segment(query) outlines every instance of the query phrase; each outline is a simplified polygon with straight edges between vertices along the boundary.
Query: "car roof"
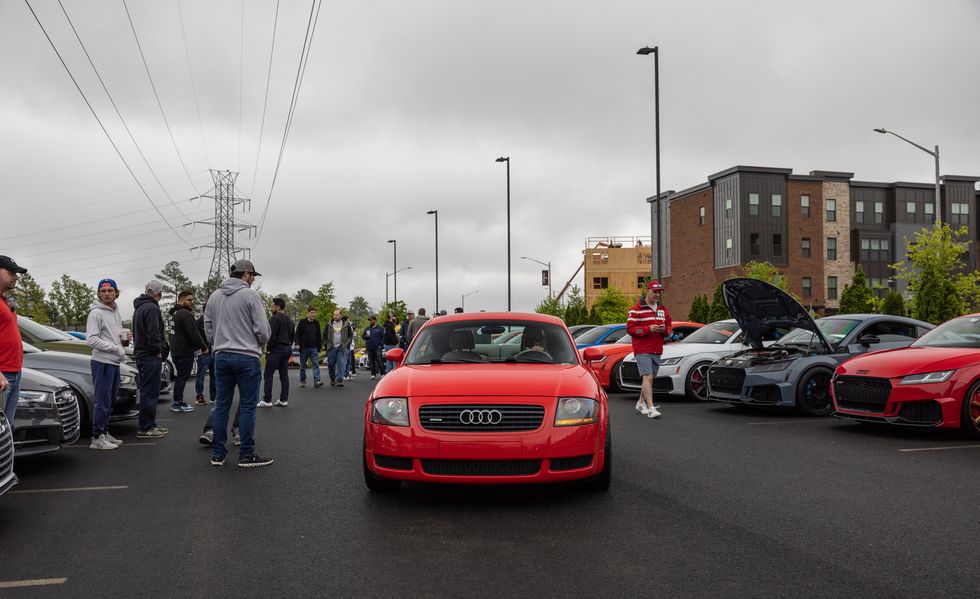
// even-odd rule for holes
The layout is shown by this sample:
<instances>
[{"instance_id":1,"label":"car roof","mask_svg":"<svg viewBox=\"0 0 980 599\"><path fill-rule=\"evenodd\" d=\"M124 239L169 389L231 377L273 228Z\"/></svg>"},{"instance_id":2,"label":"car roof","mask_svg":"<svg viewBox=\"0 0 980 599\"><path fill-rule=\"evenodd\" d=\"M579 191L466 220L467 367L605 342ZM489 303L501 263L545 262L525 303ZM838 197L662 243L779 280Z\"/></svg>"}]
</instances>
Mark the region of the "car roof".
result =
<instances>
[{"instance_id":1,"label":"car roof","mask_svg":"<svg viewBox=\"0 0 980 599\"><path fill-rule=\"evenodd\" d=\"M529 312L470 312L472 313L449 314L435 318L430 318L429 322L445 323L496 320L506 321L509 320L526 320L536 322L560 325L565 326L564 321L554 316L539 313Z\"/></svg>"}]
</instances>

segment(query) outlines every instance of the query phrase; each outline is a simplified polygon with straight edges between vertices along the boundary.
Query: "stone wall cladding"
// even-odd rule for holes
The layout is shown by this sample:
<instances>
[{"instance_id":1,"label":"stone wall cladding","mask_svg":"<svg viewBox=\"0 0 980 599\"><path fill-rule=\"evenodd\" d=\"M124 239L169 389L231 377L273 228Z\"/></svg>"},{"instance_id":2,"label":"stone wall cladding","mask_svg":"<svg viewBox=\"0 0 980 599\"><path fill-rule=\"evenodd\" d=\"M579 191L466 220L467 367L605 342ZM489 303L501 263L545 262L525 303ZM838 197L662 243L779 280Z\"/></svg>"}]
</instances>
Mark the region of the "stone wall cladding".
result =
<instances>
[{"instance_id":1,"label":"stone wall cladding","mask_svg":"<svg viewBox=\"0 0 980 599\"><path fill-rule=\"evenodd\" d=\"M805 307L820 310L824 305L826 300L824 267L826 254L824 229L823 188L820 181L798 181L790 179L787 183L787 266L782 269L786 277L789 291L797 296ZM808 218L803 218L801 200L802 195L810 196L810 214ZM803 296L803 277L811 277L812 289L810 298ZM810 238L810 257L803 257L802 252L802 238Z\"/></svg>"},{"instance_id":2,"label":"stone wall cladding","mask_svg":"<svg viewBox=\"0 0 980 599\"><path fill-rule=\"evenodd\" d=\"M836 182L826 181L822 183L823 198L837 200L837 218L835 222L826 222L823 200L820 204L820 220L823 224L823 237L827 238L832 237L837 237L837 261L827 261L824 253L824 271L821 285L826 285L826 278L830 276L836 276L838 283L838 299L832 300L826 300L825 308L834 314L839 308L839 298L845 286L851 282L855 269L854 263L850 260L851 254L850 245L851 229L850 214L851 210L850 193L850 186L848 182Z\"/></svg>"}]
</instances>

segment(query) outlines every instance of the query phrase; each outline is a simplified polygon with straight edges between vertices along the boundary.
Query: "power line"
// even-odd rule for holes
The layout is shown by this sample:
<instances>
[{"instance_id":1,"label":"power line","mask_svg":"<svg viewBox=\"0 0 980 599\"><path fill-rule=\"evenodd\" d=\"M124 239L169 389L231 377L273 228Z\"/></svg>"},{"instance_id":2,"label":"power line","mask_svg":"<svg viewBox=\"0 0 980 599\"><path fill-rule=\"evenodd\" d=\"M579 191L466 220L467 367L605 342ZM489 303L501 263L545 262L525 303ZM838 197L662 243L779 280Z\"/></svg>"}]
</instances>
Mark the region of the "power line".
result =
<instances>
[{"instance_id":1,"label":"power line","mask_svg":"<svg viewBox=\"0 0 980 599\"><path fill-rule=\"evenodd\" d=\"M31 5L29 0L24 0L42 31L70 78L105 135L115 151L134 180L140 188L147 200L170 229L180 240L185 241L181 236L165 217L150 197L108 132L86 96L41 22L37 14Z\"/></svg>"},{"instance_id":2,"label":"power line","mask_svg":"<svg viewBox=\"0 0 980 599\"><path fill-rule=\"evenodd\" d=\"M72 277L86 277L90 275L97 276L101 276L105 275L107 271L100 267L105 266L112 266L113 264L100 265L98 270L94 269L81 271L73 271ZM147 270L156 270L162 266L154 266L147 264L142 266L120 271L115 271L112 273L115 278L119 275L134 272L144 272ZM63 273L44 273L34 276L36 280L49 277L56 277ZM192 258L179 262L183 265L187 263L197 262L203 259L203 255L195 258ZM170 255L170 253L163 253L156 256L148 256L148 258Z\"/></svg>"},{"instance_id":3,"label":"power line","mask_svg":"<svg viewBox=\"0 0 980 599\"><path fill-rule=\"evenodd\" d=\"M178 147L164 110L151 74L144 54L128 7L127 0L123 0L123 4L143 63L155 98L179 161L196 194L200 195L191 177L184 161Z\"/></svg>"},{"instance_id":4,"label":"power line","mask_svg":"<svg viewBox=\"0 0 980 599\"><path fill-rule=\"evenodd\" d=\"M22 259L26 260L42 256L46 256L71 251L77 251L77 248L59 248L33 254L23 255L19 252L17 254L18 259ZM110 241L114 243L136 238L141 238L146 239L147 236L156 232L163 231L163 229L153 231L141 232L124 236L114 236ZM67 238L58 238L58 242L71 240L76 238L69 237ZM44 243L35 245L49 245L49 241ZM25 247L33 247L31 246L18 246L18 249ZM191 242L197 242L200 240L188 240ZM138 227L143 225L134 225ZM115 254L119 254L118 250ZM162 247L160 246L152 246L155 247Z\"/></svg>"},{"instance_id":5,"label":"power line","mask_svg":"<svg viewBox=\"0 0 980 599\"><path fill-rule=\"evenodd\" d=\"M143 160L147 168L169 201L185 220L189 219L174 201L151 166L122 115L101 75L67 12L61 0L58 0L59 5L89 63L96 75L112 106L140 156Z\"/></svg>"},{"instance_id":6,"label":"power line","mask_svg":"<svg viewBox=\"0 0 980 599\"><path fill-rule=\"evenodd\" d=\"M291 126L299 93L304 75L320 9L323 3L313 0L305 38L292 95L290 106L288 113L282 141L267 201L260 220L253 249L256 247L261 237L271 200Z\"/></svg>"},{"instance_id":7,"label":"power line","mask_svg":"<svg viewBox=\"0 0 980 599\"><path fill-rule=\"evenodd\" d=\"M268 99L276 38L279 9L279 0L277 0L272 39L267 77L263 107L262 117L260 127L260 133L252 179L252 184L248 198L253 196L257 179L258 167L262 146Z\"/></svg>"},{"instance_id":8,"label":"power line","mask_svg":"<svg viewBox=\"0 0 980 599\"><path fill-rule=\"evenodd\" d=\"M189 48L184 26L180 0L176 2L178 11L180 28L185 50L185 56L186 58L192 86L196 115L198 120L202 143L208 165L210 166L211 162L204 132L203 126L203 122L201 118L197 91L192 64L189 53Z\"/></svg>"},{"instance_id":9,"label":"power line","mask_svg":"<svg viewBox=\"0 0 980 599\"><path fill-rule=\"evenodd\" d=\"M119 256L118 248L117 250L109 253L65 260L60 260L57 262L45 264L31 264L31 269L39 269L51 267L59 265L92 260L100 258ZM139 247L139 250L146 250L164 247L171 247L175 245L175 242L168 242L168 243ZM207 241L208 237L199 239L191 240L193 242ZM142 256L143 259L151 256ZM20 255L18 259L22 258Z\"/></svg>"}]
</instances>

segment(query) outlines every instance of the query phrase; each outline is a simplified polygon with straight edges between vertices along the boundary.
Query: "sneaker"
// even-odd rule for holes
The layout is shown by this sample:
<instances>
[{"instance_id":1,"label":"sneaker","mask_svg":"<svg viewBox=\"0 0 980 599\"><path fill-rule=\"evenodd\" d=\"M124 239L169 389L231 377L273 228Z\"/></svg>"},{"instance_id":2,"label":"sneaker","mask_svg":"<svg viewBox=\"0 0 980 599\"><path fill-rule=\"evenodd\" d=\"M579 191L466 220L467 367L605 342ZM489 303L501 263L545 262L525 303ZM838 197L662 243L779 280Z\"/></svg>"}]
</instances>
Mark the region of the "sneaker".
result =
<instances>
[{"instance_id":1,"label":"sneaker","mask_svg":"<svg viewBox=\"0 0 980 599\"><path fill-rule=\"evenodd\" d=\"M198 394L195 399L195 404L198 405L206 405L207 403L203 395L202 394Z\"/></svg>"},{"instance_id":2,"label":"sneaker","mask_svg":"<svg viewBox=\"0 0 980 599\"><path fill-rule=\"evenodd\" d=\"M169 432L169 429L157 426L156 425L153 429L165 435Z\"/></svg>"},{"instance_id":3,"label":"sneaker","mask_svg":"<svg viewBox=\"0 0 980 599\"><path fill-rule=\"evenodd\" d=\"M338 381L336 385L338 387L343 387L344 385L342 381Z\"/></svg>"},{"instance_id":4,"label":"sneaker","mask_svg":"<svg viewBox=\"0 0 980 599\"><path fill-rule=\"evenodd\" d=\"M288 405L288 401L276 400L273 404L274 406L279 407L287 407Z\"/></svg>"},{"instance_id":5,"label":"sneaker","mask_svg":"<svg viewBox=\"0 0 980 599\"><path fill-rule=\"evenodd\" d=\"M225 461L225 456L217 457L212 455L211 459L210 460L210 464L213 466L223 466Z\"/></svg>"},{"instance_id":6,"label":"sneaker","mask_svg":"<svg viewBox=\"0 0 980 599\"><path fill-rule=\"evenodd\" d=\"M645 405L643 401L642 398L637 400L637 404L636 402L635 407L636 411L643 413L642 412Z\"/></svg>"},{"instance_id":7,"label":"sneaker","mask_svg":"<svg viewBox=\"0 0 980 599\"><path fill-rule=\"evenodd\" d=\"M233 431L233 444L236 446L240 446L241 444L240 434L238 430L237 429Z\"/></svg>"},{"instance_id":8,"label":"sneaker","mask_svg":"<svg viewBox=\"0 0 980 599\"><path fill-rule=\"evenodd\" d=\"M188 404L184 403L180 404L180 411L185 413L188 412L192 412L196 409L194 407Z\"/></svg>"},{"instance_id":9,"label":"sneaker","mask_svg":"<svg viewBox=\"0 0 980 599\"><path fill-rule=\"evenodd\" d=\"M159 428L155 428L147 431L141 431L137 432L137 438L160 438L164 437L167 433L161 432Z\"/></svg>"},{"instance_id":10,"label":"sneaker","mask_svg":"<svg viewBox=\"0 0 980 599\"><path fill-rule=\"evenodd\" d=\"M336 385L336 381L332 379L331 380L331 386L335 386Z\"/></svg>"},{"instance_id":11,"label":"sneaker","mask_svg":"<svg viewBox=\"0 0 980 599\"><path fill-rule=\"evenodd\" d=\"M116 438L111 435L111 434L107 432L103 434L105 435L104 436L108 441L114 445L118 446L123 444L123 441Z\"/></svg>"},{"instance_id":12,"label":"sneaker","mask_svg":"<svg viewBox=\"0 0 980 599\"><path fill-rule=\"evenodd\" d=\"M209 446L213 444L213 439L214 435L213 430L208 430L203 433L199 438L199 442L204 445Z\"/></svg>"},{"instance_id":13,"label":"sneaker","mask_svg":"<svg viewBox=\"0 0 980 599\"><path fill-rule=\"evenodd\" d=\"M371 380L375 380L376 379L376 375L373 375L373 373L370 377Z\"/></svg>"},{"instance_id":14,"label":"sneaker","mask_svg":"<svg viewBox=\"0 0 980 599\"><path fill-rule=\"evenodd\" d=\"M90 449L105 450L112 450L118 447L107 439L105 434L103 434L98 437L93 439L89 447Z\"/></svg>"},{"instance_id":15,"label":"sneaker","mask_svg":"<svg viewBox=\"0 0 980 599\"><path fill-rule=\"evenodd\" d=\"M257 405L257 407L261 408L265 408L272 407L273 404L270 402L265 400L261 400Z\"/></svg>"},{"instance_id":16,"label":"sneaker","mask_svg":"<svg viewBox=\"0 0 980 599\"><path fill-rule=\"evenodd\" d=\"M350 376L346 376L344 380L351 380L352 377Z\"/></svg>"},{"instance_id":17,"label":"sneaker","mask_svg":"<svg viewBox=\"0 0 980 599\"><path fill-rule=\"evenodd\" d=\"M300 381L299 386L303 388L307 387L306 386L306 381Z\"/></svg>"},{"instance_id":18,"label":"sneaker","mask_svg":"<svg viewBox=\"0 0 980 599\"><path fill-rule=\"evenodd\" d=\"M170 411L177 413L178 413L182 412L181 405L182 404L172 404L170 408Z\"/></svg>"},{"instance_id":19,"label":"sneaker","mask_svg":"<svg viewBox=\"0 0 980 599\"><path fill-rule=\"evenodd\" d=\"M257 454L252 454L252 455L239 458L238 466L244 468L258 467L270 465L274 460L270 458L265 458L261 457Z\"/></svg>"},{"instance_id":20,"label":"sneaker","mask_svg":"<svg viewBox=\"0 0 980 599\"><path fill-rule=\"evenodd\" d=\"M324 383L321 381L316 381L314 384L314 388L319 388L324 386Z\"/></svg>"},{"instance_id":21,"label":"sneaker","mask_svg":"<svg viewBox=\"0 0 980 599\"><path fill-rule=\"evenodd\" d=\"M647 417L652 419L655 418L660 418L662 415L657 409L655 406L651 406L648 410L647 415Z\"/></svg>"}]
</instances>

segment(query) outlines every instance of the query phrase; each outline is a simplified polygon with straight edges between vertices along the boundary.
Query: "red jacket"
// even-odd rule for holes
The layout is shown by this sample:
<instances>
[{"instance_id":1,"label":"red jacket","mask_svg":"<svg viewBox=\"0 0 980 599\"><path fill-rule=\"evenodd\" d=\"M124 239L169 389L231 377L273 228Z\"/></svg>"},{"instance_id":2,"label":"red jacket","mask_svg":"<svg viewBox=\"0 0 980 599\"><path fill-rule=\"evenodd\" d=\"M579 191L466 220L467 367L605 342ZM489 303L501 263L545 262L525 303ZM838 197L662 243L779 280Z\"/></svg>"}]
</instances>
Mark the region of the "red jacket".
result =
<instances>
[{"instance_id":1,"label":"red jacket","mask_svg":"<svg viewBox=\"0 0 980 599\"><path fill-rule=\"evenodd\" d=\"M641 298L630 310L627 322L627 333L631 336L633 349L635 354L661 354L663 350L663 339L672 335L672 322L667 308L661 304L657 305L656 309L647 304L645 298ZM665 325L665 332L651 332L650 326Z\"/></svg>"},{"instance_id":2,"label":"red jacket","mask_svg":"<svg viewBox=\"0 0 980 599\"><path fill-rule=\"evenodd\" d=\"M4 297L0 294L0 372L21 372L23 361L23 349L16 315L12 311Z\"/></svg>"}]
</instances>

